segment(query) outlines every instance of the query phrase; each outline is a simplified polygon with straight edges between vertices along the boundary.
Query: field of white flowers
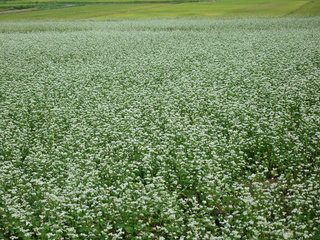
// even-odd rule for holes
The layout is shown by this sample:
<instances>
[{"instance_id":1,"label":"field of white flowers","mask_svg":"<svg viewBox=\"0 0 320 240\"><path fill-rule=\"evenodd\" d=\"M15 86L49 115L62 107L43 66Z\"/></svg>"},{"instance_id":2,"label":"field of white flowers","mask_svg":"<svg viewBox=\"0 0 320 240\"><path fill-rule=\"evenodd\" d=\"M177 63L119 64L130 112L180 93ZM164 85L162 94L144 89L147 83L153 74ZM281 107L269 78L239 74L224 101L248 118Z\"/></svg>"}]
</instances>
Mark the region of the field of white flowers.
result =
<instances>
[{"instance_id":1,"label":"field of white flowers","mask_svg":"<svg viewBox=\"0 0 320 240\"><path fill-rule=\"evenodd\" d=\"M0 239L271 239L320 239L320 18L262 18L225 20L189 19L54 22L0 22Z\"/></svg>"}]
</instances>

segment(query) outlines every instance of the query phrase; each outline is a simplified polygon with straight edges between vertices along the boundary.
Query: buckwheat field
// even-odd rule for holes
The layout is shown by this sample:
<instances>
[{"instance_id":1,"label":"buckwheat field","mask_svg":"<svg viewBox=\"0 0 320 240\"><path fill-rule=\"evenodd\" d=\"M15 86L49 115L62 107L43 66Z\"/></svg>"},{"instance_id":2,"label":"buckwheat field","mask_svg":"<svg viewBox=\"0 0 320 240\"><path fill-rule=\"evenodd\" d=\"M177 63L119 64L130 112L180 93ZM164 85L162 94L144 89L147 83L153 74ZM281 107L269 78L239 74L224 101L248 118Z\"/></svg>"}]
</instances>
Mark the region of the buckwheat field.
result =
<instances>
[{"instance_id":1,"label":"buckwheat field","mask_svg":"<svg viewBox=\"0 0 320 240\"><path fill-rule=\"evenodd\" d=\"M172 19L58 22L51 21L29 22L0 22L0 239L262 239L320 239L320 18L295 18L262 18L219 20L201 19Z\"/></svg>"}]
</instances>

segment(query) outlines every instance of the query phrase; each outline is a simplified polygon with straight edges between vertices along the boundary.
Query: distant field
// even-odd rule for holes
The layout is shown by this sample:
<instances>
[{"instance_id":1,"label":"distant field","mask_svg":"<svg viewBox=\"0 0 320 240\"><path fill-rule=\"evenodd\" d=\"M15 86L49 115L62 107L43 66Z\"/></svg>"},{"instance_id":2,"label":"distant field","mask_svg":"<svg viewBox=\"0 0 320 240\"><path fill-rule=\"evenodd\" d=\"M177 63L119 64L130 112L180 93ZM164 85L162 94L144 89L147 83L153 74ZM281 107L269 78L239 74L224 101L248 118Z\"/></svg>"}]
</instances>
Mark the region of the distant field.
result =
<instances>
[{"instance_id":1,"label":"distant field","mask_svg":"<svg viewBox=\"0 0 320 240\"><path fill-rule=\"evenodd\" d=\"M140 18L159 17L234 17L243 17L266 16L275 16L273 17L289 15L301 8L305 5L307 1L247 1L245 4L244 1L220 1L216 2L188 3L169 5L162 5L155 8L137 10L133 12L121 12L111 15L105 15L97 18L132 18L136 17Z\"/></svg>"},{"instance_id":2,"label":"distant field","mask_svg":"<svg viewBox=\"0 0 320 240\"><path fill-rule=\"evenodd\" d=\"M81 6L62 8L52 9L48 9L39 11L25 12L12 14L0 15L0 19L12 20L29 19L35 20L48 19L69 19L67 20L75 19L104 18L107 16L111 17L115 14L121 14L125 15L128 12L132 12L139 11L152 8L156 8L160 6L159 4L96 4L92 5Z\"/></svg>"},{"instance_id":3,"label":"distant field","mask_svg":"<svg viewBox=\"0 0 320 240\"><path fill-rule=\"evenodd\" d=\"M27 10L31 8L36 8L36 10L43 10L59 8L72 7L85 5L100 4L102 3L107 4L115 4L120 3L119 9L123 4L130 4L135 3L133 4L146 3L166 3L171 2L169 3L190 2L200 2L204 0L195 1L197 0L55 0L57 1L49 0L43 0L35 1L25 0L20 0L16 1L14 0L12 1L0 1L0 15L2 11L3 12L18 9L25 9ZM79 16L75 16L70 18L71 19L82 17L81 13ZM50 18L54 20L57 16L52 15ZM62 14L57 14L60 15Z\"/></svg>"},{"instance_id":4,"label":"distant field","mask_svg":"<svg viewBox=\"0 0 320 240\"><path fill-rule=\"evenodd\" d=\"M22 0L14 1L16 0L9 1L4 0L0 1L0 12L3 11L15 9L26 9L31 7L35 7L40 9L44 9L62 7L66 6L71 4L76 6L80 5L95 4L105 3L110 4L110 3L114 4L119 3L123 4L138 3L165 3L169 2L173 3L186 2L197 2L206 1L204 0L198 0L200 1L194 0L55 0L57 1L49 0L41 0L37 1L27 0Z\"/></svg>"},{"instance_id":5,"label":"distant field","mask_svg":"<svg viewBox=\"0 0 320 240\"><path fill-rule=\"evenodd\" d=\"M308 0L239 0L206 1L195 2L191 0L183 1L174 1L181 3L177 4L169 0L163 0L159 1L155 0L148 1L138 0L70 0L64 1L60 0L53 2L46 0L36 2L19 0L21 1L5 1L0 6L2 13L0 11L0 20L30 20L53 19L61 20L76 19L104 19L127 18L155 18L164 17L168 18L183 17L216 17L221 18L240 17L272 16L274 17L296 15L307 16L315 16L320 15L320 0L316 0L312 1ZM14 12L13 9L26 9L26 12ZM6 14L7 10L13 11Z\"/></svg>"}]
</instances>

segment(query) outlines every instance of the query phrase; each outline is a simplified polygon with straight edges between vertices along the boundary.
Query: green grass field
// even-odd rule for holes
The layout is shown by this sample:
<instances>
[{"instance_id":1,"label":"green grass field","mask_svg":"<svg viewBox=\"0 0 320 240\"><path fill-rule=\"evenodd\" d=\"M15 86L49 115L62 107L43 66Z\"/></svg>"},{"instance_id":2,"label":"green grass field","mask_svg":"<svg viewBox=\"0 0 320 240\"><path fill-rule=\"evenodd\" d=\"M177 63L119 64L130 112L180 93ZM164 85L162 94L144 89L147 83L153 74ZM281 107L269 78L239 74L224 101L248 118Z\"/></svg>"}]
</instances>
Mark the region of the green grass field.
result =
<instances>
[{"instance_id":1,"label":"green grass field","mask_svg":"<svg viewBox=\"0 0 320 240\"><path fill-rule=\"evenodd\" d=\"M65 20L80 19L99 18L108 16L111 17L115 14L124 14L128 12L132 12L139 11L152 8L156 8L164 5L154 4L96 4L92 5L81 6L62 8L41 10L41 11L24 12L11 14L0 15L0 19L13 20L17 20L28 19L33 20L50 19Z\"/></svg>"},{"instance_id":2,"label":"green grass field","mask_svg":"<svg viewBox=\"0 0 320 240\"><path fill-rule=\"evenodd\" d=\"M59 1L53 2L44 0L37 2L23 1L8 1L0 4L0 9L2 9L2 14L0 14L0 20L33 20L54 19L58 20L81 19L104 19L127 18L155 18L164 17L168 18L185 17L215 17L220 18L269 16L276 17L296 15L305 16L315 16L320 15L320 0L259 0L255 1L251 0L224 0L213 2L182 2L178 4L174 4L165 0L161 2L154 0L146 2L130 0L129 1L119 0L106 1L100 0L96 1L90 0L81 0ZM4 10L15 9L22 9L35 8L30 11L5 13ZM111 4L105 2L115 2Z\"/></svg>"}]
</instances>

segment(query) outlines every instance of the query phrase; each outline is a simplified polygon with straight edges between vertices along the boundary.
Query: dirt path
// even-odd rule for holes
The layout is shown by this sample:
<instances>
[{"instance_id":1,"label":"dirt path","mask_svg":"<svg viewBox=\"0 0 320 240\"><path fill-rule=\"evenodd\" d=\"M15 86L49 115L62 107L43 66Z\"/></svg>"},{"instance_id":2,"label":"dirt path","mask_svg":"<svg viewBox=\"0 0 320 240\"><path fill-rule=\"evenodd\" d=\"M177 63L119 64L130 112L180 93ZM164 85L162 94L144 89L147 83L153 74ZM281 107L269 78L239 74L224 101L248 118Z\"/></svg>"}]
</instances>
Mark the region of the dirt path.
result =
<instances>
[{"instance_id":1,"label":"dirt path","mask_svg":"<svg viewBox=\"0 0 320 240\"><path fill-rule=\"evenodd\" d=\"M16 9L4 11L0 12L0 14L7 14L12 13L25 12L37 10L37 8L29 8L25 9Z\"/></svg>"}]
</instances>

